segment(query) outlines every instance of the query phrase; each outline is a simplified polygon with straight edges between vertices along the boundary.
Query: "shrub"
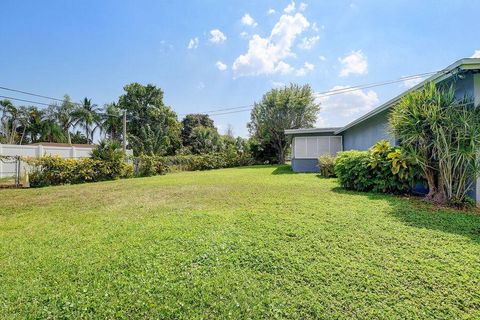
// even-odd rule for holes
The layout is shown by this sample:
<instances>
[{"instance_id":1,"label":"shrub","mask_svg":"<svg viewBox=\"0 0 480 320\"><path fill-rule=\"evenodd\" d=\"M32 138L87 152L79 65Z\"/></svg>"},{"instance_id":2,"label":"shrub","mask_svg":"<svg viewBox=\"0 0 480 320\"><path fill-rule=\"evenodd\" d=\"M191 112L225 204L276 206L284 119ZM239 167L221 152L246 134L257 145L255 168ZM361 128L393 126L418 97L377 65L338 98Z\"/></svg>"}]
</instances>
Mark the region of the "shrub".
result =
<instances>
[{"instance_id":1,"label":"shrub","mask_svg":"<svg viewBox=\"0 0 480 320\"><path fill-rule=\"evenodd\" d=\"M335 160L335 165L334 170L341 186L345 188L360 191L370 191L373 186L372 175L369 167L370 159L368 151L345 151L338 154Z\"/></svg>"},{"instance_id":2,"label":"shrub","mask_svg":"<svg viewBox=\"0 0 480 320\"><path fill-rule=\"evenodd\" d=\"M335 162L335 172L341 185L345 188L360 191L372 191L377 192L400 193L410 192L415 182L420 180L419 173L420 169L414 160L404 154L400 147L390 147L389 141L381 140L368 151L348 151L339 153Z\"/></svg>"},{"instance_id":3,"label":"shrub","mask_svg":"<svg viewBox=\"0 0 480 320\"><path fill-rule=\"evenodd\" d=\"M167 156L163 157L159 156L141 156L135 159L136 167L135 173L140 176L145 176L160 175L170 171L193 171L214 169L250 165L254 164L254 160L247 154L227 153L213 153L215 154L193 155L187 155Z\"/></svg>"},{"instance_id":4,"label":"shrub","mask_svg":"<svg viewBox=\"0 0 480 320\"><path fill-rule=\"evenodd\" d=\"M41 158L25 159L31 168L29 178L31 187L39 187L66 184L74 184L107 180L111 180L121 178L131 177L133 173L133 166L122 161L118 163L89 158L75 159L66 159L55 156L46 156Z\"/></svg>"},{"instance_id":5,"label":"shrub","mask_svg":"<svg viewBox=\"0 0 480 320\"><path fill-rule=\"evenodd\" d=\"M480 171L480 159L478 155L480 151L480 110L470 98L457 98L453 86L446 88L430 83L425 85L422 89L411 92L402 98L392 111L390 117L390 126L395 136L401 140L405 150L408 154L416 159L428 184L429 190L427 199L440 203L448 203L456 205L469 202L467 195Z\"/></svg>"},{"instance_id":6,"label":"shrub","mask_svg":"<svg viewBox=\"0 0 480 320\"><path fill-rule=\"evenodd\" d=\"M335 177L335 169L334 171L335 163L335 157L334 157L330 155L323 155L318 158L318 164L321 176L327 178Z\"/></svg>"}]
</instances>

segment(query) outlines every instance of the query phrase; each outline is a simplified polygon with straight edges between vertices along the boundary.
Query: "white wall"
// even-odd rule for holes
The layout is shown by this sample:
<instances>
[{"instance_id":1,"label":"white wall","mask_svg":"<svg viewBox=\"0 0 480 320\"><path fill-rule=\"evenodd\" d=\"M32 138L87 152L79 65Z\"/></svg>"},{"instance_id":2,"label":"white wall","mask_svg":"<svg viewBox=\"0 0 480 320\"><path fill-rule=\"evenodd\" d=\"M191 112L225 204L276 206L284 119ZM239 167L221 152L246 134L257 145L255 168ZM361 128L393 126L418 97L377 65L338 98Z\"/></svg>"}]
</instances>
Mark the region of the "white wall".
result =
<instances>
[{"instance_id":1,"label":"white wall","mask_svg":"<svg viewBox=\"0 0 480 320\"><path fill-rule=\"evenodd\" d=\"M67 147L53 146L31 145L20 145L0 144L0 155L5 156L37 157L48 155L55 155L64 158L82 158L89 157L93 147L73 147L75 146ZM4 162L0 161L0 178L13 175L15 171L15 162Z\"/></svg>"}]
</instances>

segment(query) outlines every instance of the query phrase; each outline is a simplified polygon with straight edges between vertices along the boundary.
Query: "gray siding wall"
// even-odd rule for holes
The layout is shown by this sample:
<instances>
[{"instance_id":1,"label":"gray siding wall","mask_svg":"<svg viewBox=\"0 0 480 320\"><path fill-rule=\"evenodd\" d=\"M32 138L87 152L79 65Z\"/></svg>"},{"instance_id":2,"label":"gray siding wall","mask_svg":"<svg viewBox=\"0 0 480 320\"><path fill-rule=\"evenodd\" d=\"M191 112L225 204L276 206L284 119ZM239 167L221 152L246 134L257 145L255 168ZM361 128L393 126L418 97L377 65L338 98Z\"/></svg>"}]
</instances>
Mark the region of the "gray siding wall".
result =
<instances>
[{"instance_id":1,"label":"gray siding wall","mask_svg":"<svg viewBox=\"0 0 480 320\"><path fill-rule=\"evenodd\" d=\"M357 125L343 132L343 144L344 150L367 150L378 141L384 139L390 141L391 145L395 145L395 140L393 136L388 133L388 110L368 119Z\"/></svg>"},{"instance_id":2,"label":"gray siding wall","mask_svg":"<svg viewBox=\"0 0 480 320\"><path fill-rule=\"evenodd\" d=\"M292 159L291 163L292 169L295 172L319 172L318 164L318 160L316 159Z\"/></svg>"}]
</instances>

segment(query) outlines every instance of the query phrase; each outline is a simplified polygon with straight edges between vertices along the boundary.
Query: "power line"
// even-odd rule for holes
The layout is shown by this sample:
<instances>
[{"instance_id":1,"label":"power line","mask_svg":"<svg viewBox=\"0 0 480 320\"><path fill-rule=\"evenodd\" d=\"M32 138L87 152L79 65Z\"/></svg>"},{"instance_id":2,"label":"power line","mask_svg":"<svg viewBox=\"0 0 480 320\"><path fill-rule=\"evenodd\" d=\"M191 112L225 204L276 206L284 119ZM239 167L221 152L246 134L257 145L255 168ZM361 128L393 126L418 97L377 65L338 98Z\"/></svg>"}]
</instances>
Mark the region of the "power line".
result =
<instances>
[{"instance_id":1,"label":"power line","mask_svg":"<svg viewBox=\"0 0 480 320\"><path fill-rule=\"evenodd\" d=\"M433 74L444 72L444 70L436 71L417 74L403 77L393 80L389 80L381 82L372 83L337 89L315 93L316 96L323 97L347 93L364 89L392 84L409 80L420 79ZM241 106L215 109L206 111L194 112L197 113L207 114L212 116L230 114L239 113L252 110L254 104ZM16 89L0 86L1 90L11 91L23 94L61 102L65 102L68 100L62 99ZM50 106L52 104L24 99L0 95L0 98L3 98L17 101L31 103L44 106ZM83 104L67 101L75 105L83 106ZM188 114L177 114L180 116L184 116ZM113 115L106 115L107 116L118 117Z\"/></svg>"},{"instance_id":2,"label":"power line","mask_svg":"<svg viewBox=\"0 0 480 320\"><path fill-rule=\"evenodd\" d=\"M0 99L1 98L12 100L23 102L31 103L41 105L48 106L52 105L50 104L39 102L28 100L17 98L6 96L0 95Z\"/></svg>"}]
</instances>

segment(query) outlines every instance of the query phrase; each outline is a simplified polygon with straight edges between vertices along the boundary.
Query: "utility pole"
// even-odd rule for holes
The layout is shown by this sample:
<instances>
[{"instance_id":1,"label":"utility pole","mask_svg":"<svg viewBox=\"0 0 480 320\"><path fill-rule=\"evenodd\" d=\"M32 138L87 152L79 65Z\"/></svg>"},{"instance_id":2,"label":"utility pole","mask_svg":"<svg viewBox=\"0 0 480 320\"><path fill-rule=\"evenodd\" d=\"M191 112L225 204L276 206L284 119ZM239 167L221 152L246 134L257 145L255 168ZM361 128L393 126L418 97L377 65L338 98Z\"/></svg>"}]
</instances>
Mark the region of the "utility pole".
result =
<instances>
[{"instance_id":1,"label":"utility pole","mask_svg":"<svg viewBox=\"0 0 480 320\"><path fill-rule=\"evenodd\" d=\"M122 142L123 148L123 152L126 157L126 137L127 133L126 124L126 110L124 110L123 113L123 144Z\"/></svg>"}]
</instances>

